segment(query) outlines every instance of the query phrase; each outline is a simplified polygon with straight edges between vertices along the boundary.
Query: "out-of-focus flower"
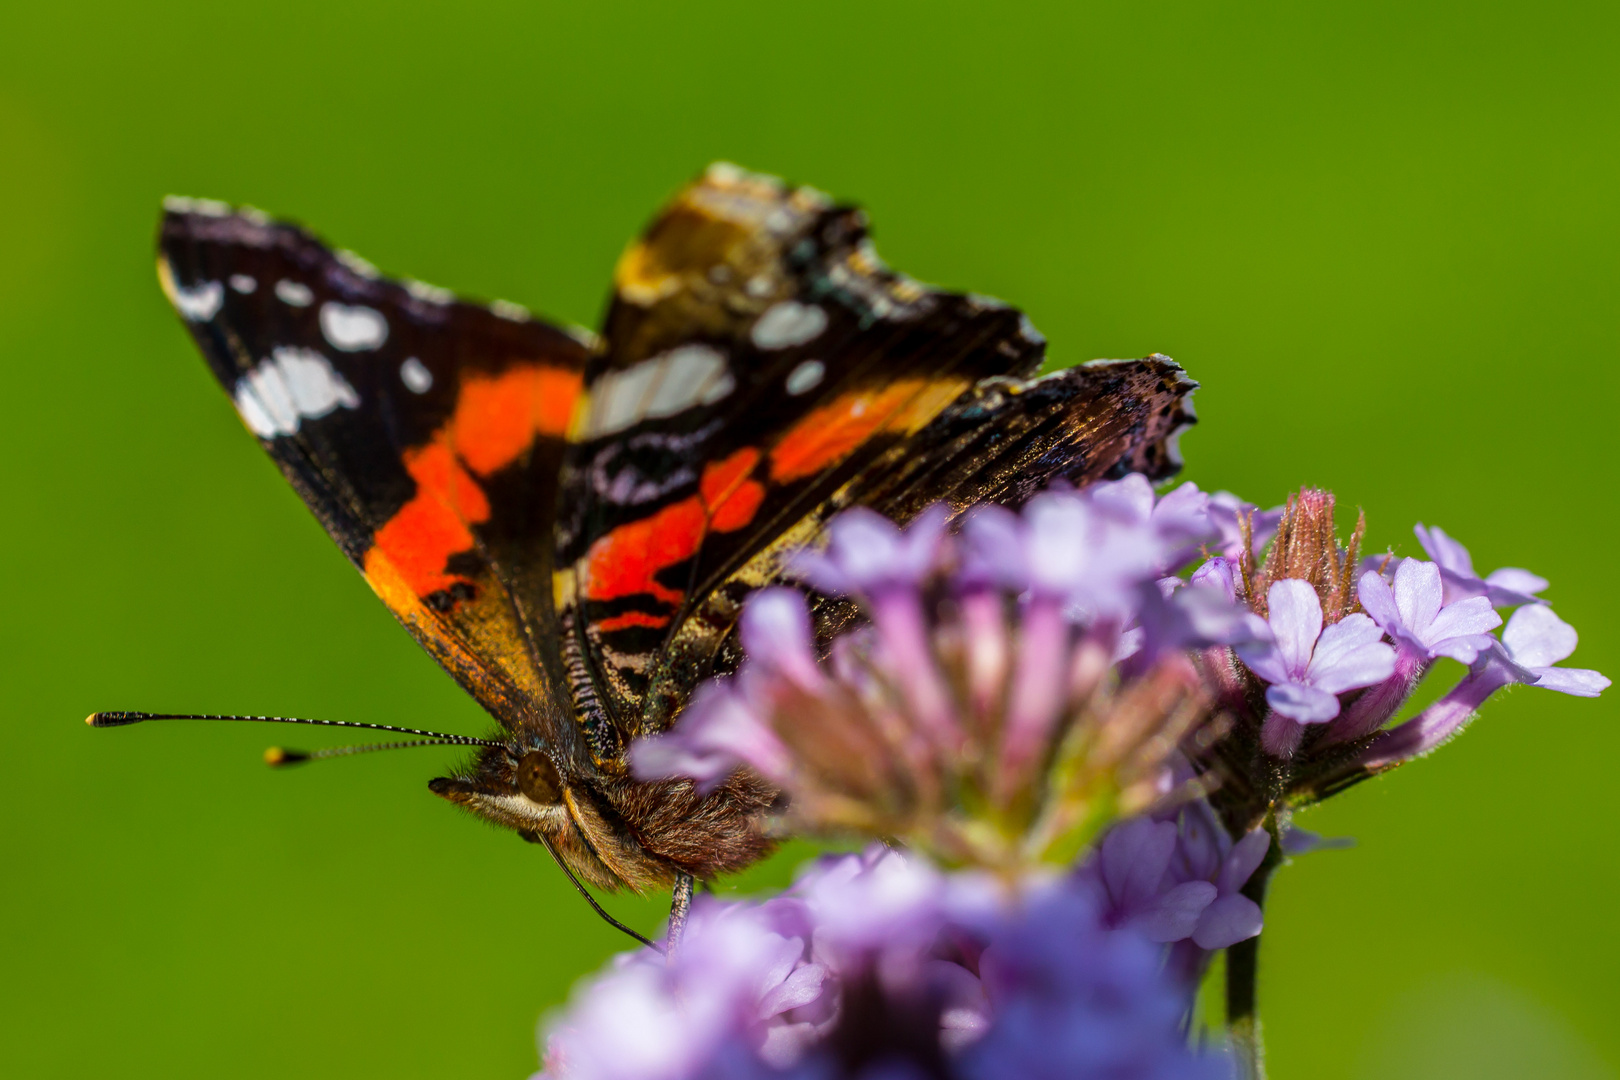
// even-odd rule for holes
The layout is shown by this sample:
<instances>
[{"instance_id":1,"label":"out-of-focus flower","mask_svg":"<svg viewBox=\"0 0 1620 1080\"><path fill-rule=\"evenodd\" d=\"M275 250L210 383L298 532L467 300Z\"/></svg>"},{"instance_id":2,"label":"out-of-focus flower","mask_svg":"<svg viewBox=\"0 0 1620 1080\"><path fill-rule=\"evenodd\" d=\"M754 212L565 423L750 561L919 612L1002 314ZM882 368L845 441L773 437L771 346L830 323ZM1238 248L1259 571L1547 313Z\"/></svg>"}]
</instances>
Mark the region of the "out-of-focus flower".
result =
<instances>
[{"instance_id":1,"label":"out-of-focus flower","mask_svg":"<svg viewBox=\"0 0 1620 1080\"><path fill-rule=\"evenodd\" d=\"M1527 570L1511 567L1499 569L1481 579L1475 571L1468 550L1438 527L1426 527L1419 523L1413 530L1427 554L1438 565L1445 589L1445 599L1447 603L1476 596L1484 596L1496 607L1544 603L1536 594L1548 587L1548 581Z\"/></svg>"},{"instance_id":2,"label":"out-of-focus flower","mask_svg":"<svg viewBox=\"0 0 1620 1080\"><path fill-rule=\"evenodd\" d=\"M579 998L567 1017L553 1028L545 1048L546 1076L596 1080L675 1080L703 1075L710 1061L738 1047L766 1062L790 1063L816 1032L816 1024L798 1013L818 1014L812 1007L822 997L828 969L810 958L809 927L793 899L778 899L754 907L703 902L695 906L675 963L648 949L624 955Z\"/></svg>"},{"instance_id":3,"label":"out-of-focus flower","mask_svg":"<svg viewBox=\"0 0 1620 1080\"><path fill-rule=\"evenodd\" d=\"M1168 821L1139 816L1121 823L1106 833L1082 869L1082 878L1096 884L1103 899L1103 916L1110 925L1129 926L1151 941L1170 943L1191 939L1203 951L1223 948L1259 934L1263 923L1259 906L1240 892L1266 855L1271 838L1258 828L1234 844L1204 801L1197 800L1181 808Z\"/></svg>"},{"instance_id":4,"label":"out-of-focus flower","mask_svg":"<svg viewBox=\"0 0 1620 1080\"><path fill-rule=\"evenodd\" d=\"M1197 671L1181 649L1254 638L1265 627L1226 591L1201 584L1162 592L1158 582L1208 529L1204 495L1188 485L1157 502L1143 477L1133 477L1080 491L1051 491L1036 497L1021 514L986 507L967 517L959 536L947 536L933 513L907 534L874 513L847 514L833 523L828 551L805 564L812 583L824 589L850 588L871 624L831 641L829 661L818 665L809 609L802 594L787 588L762 590L744 608L740 634L749 657L735 678L693 700L672 732L633 747L632 766L644 778L682 774L710 787L745 763L786 793L788 823L802 831L896 837L950 865L976 865L1009 874L1040 863L1068 863L1109 818L1142 810L1161 797L1165 762L1181 740L1206 719L1207 700Z\"/></svg>"},{"instance_id":5,"label":"out-of-focus flower","mask_svg":"<svg viewBox=\"0 0 1620 1080\"><path fill-rule=\"evenodd\" d=\"M1217 897L1218 889L1212 882L1195 877L1184 881L1173 880L1168 873L1178 840L1176 823L1137 817L1118 824L1104 835L1085 867L1089 877L1098 885L1105 900L1104 915L1111 925L1130 927L1152 941L1167 943L1190 938L1201 916Z\"/></svg>"},{"instance_id":6,"label":"out-of-focus flower","mask_svg":"<svg viewBox=\"0 0 1620 1080\"><path fill-rule=\"evenodd\" d=\"M1226 1059L1192 1053L1181 1030L1182 990L1164 977L1158 950L1130 931L1111 932L1101 923L1091 892L1073 879L1045 878L1014 892L972 875L941 875L916 858L878 849L815 863L787 895L761 903L724 904L700 897L677 951L667 959L647 949L627 956L577 993L568 1014L549 1026L545 1080L765 1080L770 1077L803 1080L913 1076L967 1080L1056 1076L1125 1080L1214 1080L1231 1074Z\"/></svg>"},{"instance_id":7,"label":"out-of-focus flower","mask_svg":"<svg viewBox=\"0 0 1620 1080\"><path fill-rule=\"evenodd\" d=\"M1269 683L1265 697L1272 710L1263 734L1268 751L1283 757L1292 752L1303 733L1299 725L1325 723L1340 714L1339 694L1387 679L1395 669L1395 652L1381 642L1382 632L1369 616L1359 613L1346 615L1325 628L1318 593L1307 581L1288 579L1273 582L1268 591L1268 621L1274 640L1238 647L1237 653L1251 670Z\"/></svg>"},{"instance_id":8,"label":"out-of-focus flower","mask_svg":"<svg viewBox=\"0 0 1620 1080\"><path fill-rule=\"evenodd\" d=\"M1085 894L1073 889L1054 889L1030 901L1016 916L994 929L980 961L980 972L994 1018L984 1036L965 1050L958 1074L966 1080L1036 1080L1072 1078L1211 1080L1232 1075L1230 1060L1220 1056L1194 1054L1170 1033L1180 1031L1185 1002L1181 989L1166 979L1156 950L1132 934L1103 931Z\"/></svg>"},{"instance_id":9,"label":"out-of-focus flower","mask_svg":"<svg viewBox=\"0 0 1620 1080\"><path fill-rule=\"evenodd\" d=\"M1436 564L1408 558L1396 569L1392 585L1376 572L1363 573L1358 583L1358 595L1364 609L1398 647L1413 650L1429 661L1444 656L1471 665L1481 651L1490 648L1496 641L1489 632L1503 623L1486 597L1480 595L1444 603L1441 570Z\"/></svg>"}]
</instances>

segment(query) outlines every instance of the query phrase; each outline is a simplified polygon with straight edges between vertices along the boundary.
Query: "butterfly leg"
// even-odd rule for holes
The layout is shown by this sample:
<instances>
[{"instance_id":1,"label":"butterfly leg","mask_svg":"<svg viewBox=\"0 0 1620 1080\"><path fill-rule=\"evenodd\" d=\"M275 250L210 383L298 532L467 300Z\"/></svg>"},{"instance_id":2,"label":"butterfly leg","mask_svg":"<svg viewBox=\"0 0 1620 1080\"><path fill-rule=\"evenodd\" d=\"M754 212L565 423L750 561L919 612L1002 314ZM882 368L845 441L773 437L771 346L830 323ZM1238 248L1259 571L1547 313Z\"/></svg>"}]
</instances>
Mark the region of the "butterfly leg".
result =
<instances>
[{"instance_id":1,"label":"butterfly leg","mask_svg":"<svg viewBox=\"0 0 1620 1080\"><path fill-rule=\"evenodd\" d=\"M692 876L684 872L677 872L673 888L667 942L668 953L672 956L677 948L684 929L693 899L695 882Z\"/></svg>"}]
</instances>

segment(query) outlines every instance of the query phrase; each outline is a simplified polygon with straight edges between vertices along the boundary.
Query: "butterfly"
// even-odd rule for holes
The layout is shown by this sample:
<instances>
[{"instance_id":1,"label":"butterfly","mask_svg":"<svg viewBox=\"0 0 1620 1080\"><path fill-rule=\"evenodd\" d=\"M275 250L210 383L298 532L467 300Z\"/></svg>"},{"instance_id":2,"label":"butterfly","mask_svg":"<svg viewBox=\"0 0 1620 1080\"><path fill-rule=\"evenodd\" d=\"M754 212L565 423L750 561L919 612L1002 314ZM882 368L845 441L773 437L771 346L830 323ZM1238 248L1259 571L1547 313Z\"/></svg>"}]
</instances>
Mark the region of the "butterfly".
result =
<instances>
[{"instance_id":1,"label":"butterfly","mask_svg":"<svg viewBox=\"0 0 1620 1080\"><path fill-rule=\"evenodd\" d=\"M1176 438L1192 422L1191 381L1169 357L1100 361L1037 378L1046 342L1022 313L994 299L932 288L887 268L872 248L864 215L817 192L719 163L678 194L619 259L601 333L549 324L510 302L474 303L418 281L388 279L354 254L331 249L299 227L209 200L169 199L160 227L158 273L165 292L247 427L398 621L500 725L489 740L364 724L477 747L462 772L430 781L431 792L548 848L577 886L689 893L693 883L742 868L769 852L775 791L743 772L703 797L687 781L639 781L625 764L631 741L668 729L700 682L736 669L738 612L752 590L790 578L794 556L823 542L827 522L846 507L867 506L903 524L936 503L958 514L983 501L1016 505L1052 481L1082 484L1135 471L1161 480L1179 468ZM823 643L858 616L843 600L816 597L816 627ZM106 712L91 721L107 727L153 716Z\"/></svg>"}]
</instances>

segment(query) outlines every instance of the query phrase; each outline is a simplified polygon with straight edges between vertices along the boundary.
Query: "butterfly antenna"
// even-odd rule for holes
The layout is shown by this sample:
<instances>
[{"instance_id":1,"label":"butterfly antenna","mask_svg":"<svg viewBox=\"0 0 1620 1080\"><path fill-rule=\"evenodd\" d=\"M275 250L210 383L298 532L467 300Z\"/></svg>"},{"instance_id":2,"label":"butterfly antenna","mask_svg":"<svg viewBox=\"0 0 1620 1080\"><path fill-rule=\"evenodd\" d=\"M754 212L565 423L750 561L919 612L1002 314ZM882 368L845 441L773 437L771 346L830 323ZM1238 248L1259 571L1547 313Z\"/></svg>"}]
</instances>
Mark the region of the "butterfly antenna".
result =
<instances>
[{"instance_id":1,"label":"butterfly antenna","mask_svg":"<svg viewBox=\"0 0 1620 1080\"><path fill-rule=\"evenodd\" d=\"M418 741L411 741L358 745L308 752L272 748L265 753L266 762L272 766L297 764L318 759L413 746L444 745L495 747L502 745L490 740L405 727L359 722L288 717L210 714L160 714L125 711L109 711L91 714L85 721L90 726L100 728L125 726L146 721L181 720L279 723L382 731L423 737Z\"/></svg>"},{"instance_id":2,"label":"butterfly antenna","mask_svg":"<svg viewBox=\"0 0 1620 1080\"><path fill-rule=\"evenodd\" d=\"M559 854L548 837L542 833L536 832L532 834L525 834L526 839L531 837L541 843L575 888L600 918L610 925L644 945L661 953L665 951L663 946L656 943L619 921L604 909L580 881Z\"/></svg>"},{"instance_id":3,"label":"butterfly antenna","mask_svg":"<svg viewBox=\"0 0 1620 1080\"><path fill-rule=\"evenodd\" d=\"M461 738L445 739L429 739L341 746L311 751L302 751L280 747L271 747L266 750L264 756L266 764L275 767L296 765L318 760L341 757L380 751L422 746L455 745L467 745Z\"/></svg>"}]
</instances>

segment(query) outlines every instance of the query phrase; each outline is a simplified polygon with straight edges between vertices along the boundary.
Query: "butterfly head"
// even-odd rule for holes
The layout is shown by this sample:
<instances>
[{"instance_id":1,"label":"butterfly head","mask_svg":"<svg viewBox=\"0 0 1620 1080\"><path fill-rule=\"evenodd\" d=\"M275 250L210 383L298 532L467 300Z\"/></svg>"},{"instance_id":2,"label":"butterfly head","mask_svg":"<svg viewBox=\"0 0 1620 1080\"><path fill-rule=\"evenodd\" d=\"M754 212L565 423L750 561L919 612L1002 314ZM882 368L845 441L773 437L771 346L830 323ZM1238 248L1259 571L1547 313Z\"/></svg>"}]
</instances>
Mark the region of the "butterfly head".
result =
<instances>
[{"instance_id":1,"label":"butterfly head","mask_svg":"<svg viewBox=\"0 0 1620 1080\"><path fill-rule=\"evenodd\" d=\"M432 792L495 824L512 829L530 841L545 841L579 878L606 889L628 888L638 891L668 887L680 871L705 879L755 861L771 846L763 824L776 794L757 780L741 774L708 795L701 795L685 780L648 782L595 769L586 772L542 746L515 741L485 747L459 776L435 778L429 785Z\"/></svg>"}]
</instances>

